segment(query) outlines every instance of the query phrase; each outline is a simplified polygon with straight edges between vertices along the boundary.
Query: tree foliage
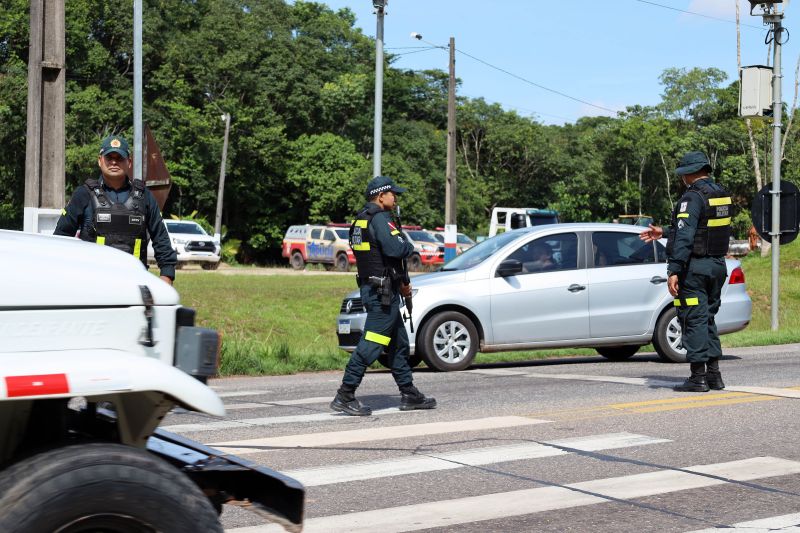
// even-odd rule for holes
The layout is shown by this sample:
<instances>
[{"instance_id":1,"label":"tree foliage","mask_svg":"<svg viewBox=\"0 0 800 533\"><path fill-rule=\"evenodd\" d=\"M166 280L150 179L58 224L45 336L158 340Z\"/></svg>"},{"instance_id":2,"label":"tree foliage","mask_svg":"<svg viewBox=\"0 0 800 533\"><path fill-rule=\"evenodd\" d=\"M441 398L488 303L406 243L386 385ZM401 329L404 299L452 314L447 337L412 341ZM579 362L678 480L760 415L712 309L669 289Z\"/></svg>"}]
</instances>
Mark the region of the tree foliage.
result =
<instances>
[{"instance_id":1,"label":"tree foliage","mask_svg":"<svg viewBox=\"0 0 800 533\"><path fill-rule=\"evenodd\" d=\"M227 163L223 221L231 239L240 240L239 261L265 261L277 257L285 228L294 223L344 221L364 202L364 187L372 174L374 89L374 41L354 27L355 15L347 9L334 11L320 2L274 0L145 0L144 5L144 119L154 133L176 185L165 207L165 216L197 215L211 221L215 213L225 111L232 116ZM705 150L713 160L716 174L733 193L743 213L748 209L755 187L746 131L737 114L738 81L724 86L725 75L719 68L667 68L660 78L664 88L662 102L654 107L632 106L615 117L585 117L572 124L549 126L478 98L459 97L457 137L458 217L460 229L474 235L485 233L492 206L556 208L566 221L607 221L623 213L647 213L664 222L682 187L673 172L680 155L688 150ZM96 171L96 150L101 138L110 133L132 135L132 0L69 0L66 4L67 114L65 118L67 194ZM430 227L443 225L447 128L447 73L439 70L411 71L393 68L388 54L384 82L382 171L410 189L402 200L404 221ZM29 2L22 0L0 1L0 228L21 228L24 180ZM800 152L796 135L790 135L785 154L784 175L798 179ZM756 122L756 134L762 137L769 128Z\"/></svg>"}]
</instances>

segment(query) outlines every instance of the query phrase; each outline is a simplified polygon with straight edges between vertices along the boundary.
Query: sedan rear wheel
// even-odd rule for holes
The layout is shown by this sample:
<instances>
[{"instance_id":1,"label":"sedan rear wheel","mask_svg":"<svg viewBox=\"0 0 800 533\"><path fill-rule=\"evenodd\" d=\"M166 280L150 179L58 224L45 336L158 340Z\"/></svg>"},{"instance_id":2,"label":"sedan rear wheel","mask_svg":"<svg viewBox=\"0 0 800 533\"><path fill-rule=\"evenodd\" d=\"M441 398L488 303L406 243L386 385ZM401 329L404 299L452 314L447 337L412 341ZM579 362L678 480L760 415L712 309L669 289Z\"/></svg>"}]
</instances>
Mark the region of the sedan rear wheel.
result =
<instances>
[{"instance_id":1,"label":"sedan rear wheel","mask_svg":"<svg viewBox=\"0 0 800 533\"><path fill-rule=\"evenodd\" d=\"M669 309L660 316L656 325L653 341L654 346L660 358L665 362L686 363L686 350L683 346L682 341L682 329L675 308Z\"/></svg>"},{"instance_id":2,"label":"sedan rear wheel","mask_svg":"<svg viewBox=\"0 0 800 533\"><path fill-rule=\"evenodd\" d=\"M476 327L469 318L461 313L453 311L447 311L436 315L428 322L421 333L421 339L424 351L422 355L429 367L441 371L452 371L463 370L471 365L476 355L479 340Z\"/></svg>"},{"instance_id":3,"label":"sedan rear wheel","mask_svg":"<svg viewBox=\"0 0 800 533\"><path fill-rule=\"evenodd\" d=\"M604 357L612 361L621 361L629 359L631 357L639 350L640 346L632 345L626 345L622 346L608 346L595 348L597 352Z\"/></svg>"}]
</instances>

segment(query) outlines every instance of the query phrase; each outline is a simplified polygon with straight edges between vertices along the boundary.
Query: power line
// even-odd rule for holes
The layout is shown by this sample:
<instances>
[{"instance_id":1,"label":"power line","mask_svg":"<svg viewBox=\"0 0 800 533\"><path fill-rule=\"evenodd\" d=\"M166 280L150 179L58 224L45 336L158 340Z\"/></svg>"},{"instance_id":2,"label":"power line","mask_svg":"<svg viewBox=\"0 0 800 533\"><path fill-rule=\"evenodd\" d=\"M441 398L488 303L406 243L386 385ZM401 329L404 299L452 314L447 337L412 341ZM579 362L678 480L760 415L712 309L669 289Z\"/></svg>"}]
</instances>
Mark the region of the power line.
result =
<instances>
[{"instance_id":1,"label":"power line","mask_svg":"<svg viewBox=\"0 0 800 533\"><path fill-rule=\"evenodd\" d=\"M616 114L619 110L610 109L578 98L574 97L562 92L542 85L487 62L470 54L456 48L456 51L491 68L504 73L512 77L536 87L558 95L583 104L599 109Z\"/></svg>"},{"instance_id":2,"label":"power line","mask_svg":"<svg viewBox=\"0 0 800 533\"><path fill-rule=\"evenodd\" d=\"M690 11L661 4L647 0L635 0L635 1L646 4L671 10L706 18L723 22L729 23L736 24L736 21L721 18ZM746 27L762 30L765 28L757 26L746 24L740 23L741 26Z\"/></svg>"}]
</instances>

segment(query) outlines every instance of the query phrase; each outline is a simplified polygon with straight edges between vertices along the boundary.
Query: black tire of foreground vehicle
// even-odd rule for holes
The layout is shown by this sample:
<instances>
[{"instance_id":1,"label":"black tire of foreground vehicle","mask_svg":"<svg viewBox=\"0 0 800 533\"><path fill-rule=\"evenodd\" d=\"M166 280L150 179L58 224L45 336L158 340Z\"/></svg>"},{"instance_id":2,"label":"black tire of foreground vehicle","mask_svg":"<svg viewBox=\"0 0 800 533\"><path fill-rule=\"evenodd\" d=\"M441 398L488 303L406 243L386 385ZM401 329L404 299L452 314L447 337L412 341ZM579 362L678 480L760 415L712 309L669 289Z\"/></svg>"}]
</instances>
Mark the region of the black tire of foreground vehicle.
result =
<instances>
[{"instance_id":1,"label":"black tire of foreground vehicle","mask_svg":"<svg viewBox=\"0 0 800 533\"><path fill-rule=\"evenodd\" d=\"M72 533L90 531L117 533L149 532L192 533L199 531L218 533L223 531L213 505L192 480L170 464L142 450L114 443L89 443L69 446L40 453L13 465L0 474L0 531L7 533Z\"/></svg>"},{"instance_id":2,"label":"black tire of foreground vehicle","mask_svg":"<svg viewBox=\"0 0 800 533\"><path fill-rule=\"evenodd\" d=\"M440 371L458 371L468 368L474 361L479 343L479 339L476 327L468 317L456 311L446 311L434 315L430 320L426 322L418 337L417 350L422 349L422 358L430 368ZM461 347L468 345L466 352L459 358L452 362L447 358L445 353L437 355L437 346L446 345L450 342ZM447 354L453 353L451 349L446 349Z\"/></svg>"},{"instance_id":3,"label":"black tire of foreground vehicle","mask_svg":"<svg viewBox=\"0 0 800 533\"><path fill-rule=\"evenodd\" d=\"M669 308L660 316L656 324L655 331L652 342L656 351L661 359L666 362L675 363L686 363L686 355L676 350L673 346L681 334L680 325L677 316L677 311L673 308Z\"/></svg>"},{"instance_id":4,"label":"black tire of foreground vehicle","mask_svg":"<svg viewBox=\"0 0 800 533\"><path fill-rule=\"evenodd\" d=\"M631 357L639 350L640 346L630 345L625 345L621 346L609 346L596 348L596 351L602 356L612 361L621 361L629 359Z\"/></svg>"}]
</instances>

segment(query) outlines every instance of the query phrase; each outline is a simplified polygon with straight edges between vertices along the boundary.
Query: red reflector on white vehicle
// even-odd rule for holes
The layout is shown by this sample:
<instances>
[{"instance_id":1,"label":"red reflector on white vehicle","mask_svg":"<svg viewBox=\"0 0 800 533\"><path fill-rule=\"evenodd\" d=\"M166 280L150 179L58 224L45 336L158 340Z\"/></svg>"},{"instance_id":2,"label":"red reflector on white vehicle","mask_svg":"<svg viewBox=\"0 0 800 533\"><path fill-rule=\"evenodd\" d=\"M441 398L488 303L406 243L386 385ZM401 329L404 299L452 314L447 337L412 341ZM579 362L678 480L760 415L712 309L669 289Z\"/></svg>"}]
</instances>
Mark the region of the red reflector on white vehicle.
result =
<instances>
[{"instance_id":1,"label":"red reflector on white vehicle","mask_svg":"<svg viewBox=\"0 0 800 533\"><path fill-rule=\"evenodd\" d=\"M729 281L729 285L736 284L741 284L745 283L745 277L743 271L740 267L736 267L731 273Z\"/></svg>"},{"instance_id":2,"label":"red reflector on white vehicle","mask_svg":"<svg viewBox=\"0 0 800 533\"><path fill-rule=\"evenodd\" d=\"M15 397L47 395L69 393L69 387L66 374L47 374L45 375L11 376L5 377L8 398Z\"/></svg>"}]
</instances>

